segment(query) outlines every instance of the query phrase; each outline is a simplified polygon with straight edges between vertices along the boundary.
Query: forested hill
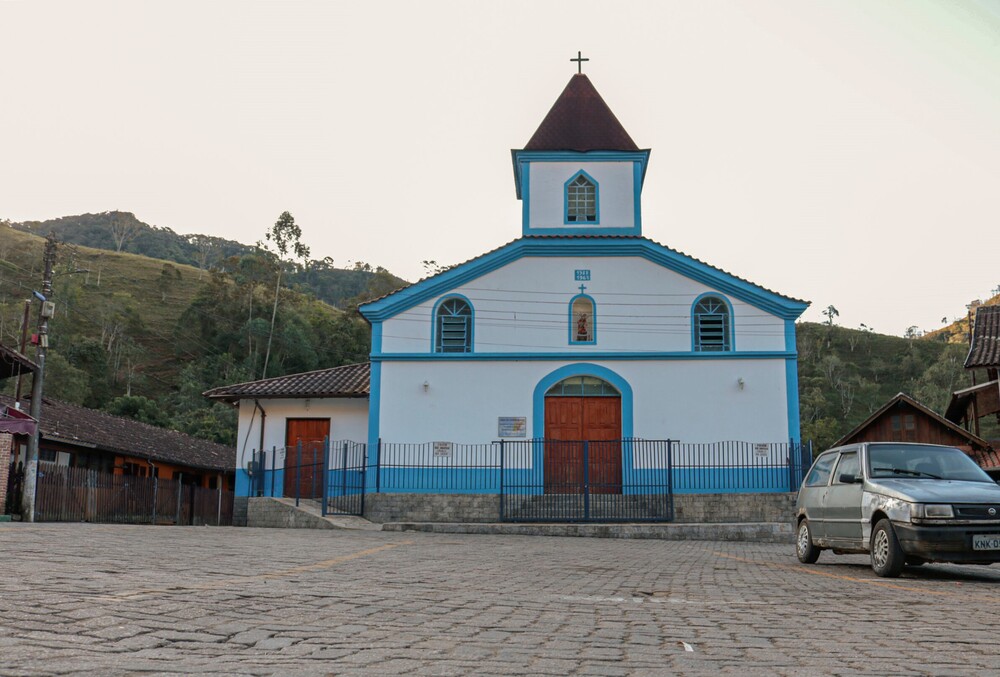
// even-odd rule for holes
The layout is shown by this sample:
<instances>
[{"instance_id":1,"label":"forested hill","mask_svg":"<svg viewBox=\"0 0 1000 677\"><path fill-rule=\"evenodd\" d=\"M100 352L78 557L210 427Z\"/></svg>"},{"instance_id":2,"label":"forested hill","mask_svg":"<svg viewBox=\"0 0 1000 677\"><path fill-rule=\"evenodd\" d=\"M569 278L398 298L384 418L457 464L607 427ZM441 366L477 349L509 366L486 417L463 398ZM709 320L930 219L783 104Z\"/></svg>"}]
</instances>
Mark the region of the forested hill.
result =
<instances>
[{"instance_id":1,"label":"forested hill","mask_svg":"<svg viewBox=\"0 0 1000 677\"><path fill-rule=\"evenodd\" d=\"M152 226L141 221L131 212L110 211L101 213L70 216L44 221L29 221L9 224L12 228L44 237L52 232L60 242L120 253L131 253L195 267L203 271L218 270L230 262L253 253L255 246L203 234L181 235L166 227ZM405 286L406 282L382 269L363 263L354 264L351 269L335 268L333 260L328 257L320 260L308 260L302 265L288 271L284 283L291 287L309 291L319 299L339 307L345 307L350 300L364 293L374 274L380 272L391 279L391 287Z\"/></svg>"},{"instance_id":2,"label":"forested hill","mask_svg":"<svg viewBox=\"0 0 1000 677\"><path fill-rule=\"evenodd\" d=\"M943 413L954 390L971 385L971 375L963 366L969 348L967 342L947 342L948 332L922 338L906 338L882 335L870 331L849 329L829 324L799 323L797 327L799 357L800 405L803 439L812 439L818 449L828 446L860 423L897 393L903 392L915 398L936 412ZM985 437L1000 437L1000 430L993 424L982 430Z\"/></svg>"},{"instance_id":3,"label":"forested hill","mask_svg":"<svg viewBox=\"0 0 1000 677\"><path fill-rule=\"evenodd\" d=\"M305 293L282 287L275 306L278 275L295 271L295 265L260 249L228 258L219 269L207 272L186 264L59 243L51 298L56 304L46 364L45 392L48 396L169 427L224 443L235 443L235 412L229 407L208 402L200 393L214 386L367 360L371 329L354 310L342 311ZM6 346L19 346L25 299L41 286L44 238L0 225L0 340ZM366 274L368 284L352 302L377 297L398 286L394 278L382 271ZM38 302L33 305L28 334L35 330ZM14 379L3 384L8 393L13 393Z\"/></svg>"}]
</instances>

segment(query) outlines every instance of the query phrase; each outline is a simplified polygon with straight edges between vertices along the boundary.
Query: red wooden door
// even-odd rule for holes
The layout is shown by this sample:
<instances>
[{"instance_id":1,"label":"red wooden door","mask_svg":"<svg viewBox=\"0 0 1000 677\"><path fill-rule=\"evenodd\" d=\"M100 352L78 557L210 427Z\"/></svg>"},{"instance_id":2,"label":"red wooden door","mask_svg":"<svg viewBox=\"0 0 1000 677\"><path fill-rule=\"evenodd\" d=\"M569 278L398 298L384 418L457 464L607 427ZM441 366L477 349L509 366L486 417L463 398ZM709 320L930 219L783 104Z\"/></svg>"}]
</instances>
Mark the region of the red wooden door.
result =
<instances>
[{"instance_id":1,"label":"red wooden door","mask_svg":"<svg viewBox=\"0 0 1000 677\"><path fill-rule=\"evenodd\" d=\"M621 433L621 406L619 397L583 397L584 425L584 439L588 441L589 476L590 492L594 494L621 493L622 474Z\"/></svg>"},{"instance_id":2,"label":"red wooden door","mask_svg":"<svg viewBox=\"0 0 1000 677\"><path fill-rule=\"evenodd\" d=\"M589 480L592 493L621 493L621 402L619 397L603 397L547 397L545 401L545 436L544 465L546 493L580 493L584 480L584 451L582 442L587 441Z\"/></svg>"},{"instance_id":3,"label":"red wooden door","mask_svg":"<svg viewBox=\"0 0 1000 677\"><path fill-rule=\"evenodd\" d=\"M288 497L319 498L322 490L322 475L324 440L329 436L330 426L330 419L286 419L286 448L284 482L284 495ZM301 441L301 461L297 447Z\"/></svg>"}]
</instances>

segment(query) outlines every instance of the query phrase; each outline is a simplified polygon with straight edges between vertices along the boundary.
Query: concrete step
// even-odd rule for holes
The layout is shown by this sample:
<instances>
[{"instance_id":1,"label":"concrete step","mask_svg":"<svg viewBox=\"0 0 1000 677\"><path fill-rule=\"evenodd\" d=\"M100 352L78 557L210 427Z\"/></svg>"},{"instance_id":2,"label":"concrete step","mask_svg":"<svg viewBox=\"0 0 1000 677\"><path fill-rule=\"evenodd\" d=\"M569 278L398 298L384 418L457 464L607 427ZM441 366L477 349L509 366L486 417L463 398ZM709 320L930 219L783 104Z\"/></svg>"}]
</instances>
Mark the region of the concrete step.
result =
<instances>
[{"instance_id":1,"label":"concrete step","mask_svg":"<svg viewBox=\"0 0 1000 677\"><path fill-rule=\"evenodd\" d=\"M382 524L382 531L412 531L436 533L578 537L677 540L719 541L743 541L791 544L795 541L791 523L781 522L735 523L639 523L617 524L571 523L564 524L506 523L458 523L397 522Z\"/></svg>"},{"instance_id":2,"label":"concrete step","mask_svg":"<svg viewBox=\"0 0 1000 677\"><path fill-rule=\"evenodd\" d=\"M336 515L322 516L320 502L313 499L300 499L298 507L294 498L252 498L248 503L247 526L254 527L333 529L360 530L377 531L382 530L382 525L370 521L358 516Z\"/></svg>"}]
</instances>

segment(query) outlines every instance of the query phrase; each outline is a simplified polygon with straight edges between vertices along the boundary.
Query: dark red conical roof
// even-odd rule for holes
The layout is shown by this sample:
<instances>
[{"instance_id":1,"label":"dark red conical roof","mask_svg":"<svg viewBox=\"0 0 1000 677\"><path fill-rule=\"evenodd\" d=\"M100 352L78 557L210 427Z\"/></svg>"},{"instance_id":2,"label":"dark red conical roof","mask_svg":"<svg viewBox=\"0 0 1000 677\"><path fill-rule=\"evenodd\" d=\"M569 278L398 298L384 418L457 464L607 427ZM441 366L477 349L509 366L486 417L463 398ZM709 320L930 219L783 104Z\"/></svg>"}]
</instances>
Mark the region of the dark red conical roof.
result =
<instances>
[{"instance_id":1,"label":"dark red conical roof","mask_svg":"<svg viewBox=\"0 0 1000 677\"><path fill-rule=\"evenodd\" d=\"M575 74L571 79L525 147L529 151L584 151L601 150L635 151L639 149L585 74Z\"/></svg>"}]
</instances>

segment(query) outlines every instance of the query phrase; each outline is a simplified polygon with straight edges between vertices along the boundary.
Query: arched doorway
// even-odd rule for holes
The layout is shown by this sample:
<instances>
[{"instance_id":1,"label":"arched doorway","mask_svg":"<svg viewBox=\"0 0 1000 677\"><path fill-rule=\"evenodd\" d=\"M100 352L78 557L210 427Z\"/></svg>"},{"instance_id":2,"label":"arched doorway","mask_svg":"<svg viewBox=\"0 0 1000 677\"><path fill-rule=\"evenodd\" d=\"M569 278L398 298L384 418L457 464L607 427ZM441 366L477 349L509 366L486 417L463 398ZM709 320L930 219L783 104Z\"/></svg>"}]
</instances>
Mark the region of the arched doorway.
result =
<instances>
[{"instance_id":1,"label":"arched doorway","mask_svg":"<svg viewBox=\"0 0 1000 677\"><path fill-rule=\"evenodd\" d=\"M582 493L586 485L592 494L608 494L621 493L622 481L622 394L614 385L598 377L589 375L574 375L557 382L545 392L544 407L544 477L545 493Z\"/></svg>"}]
</instances>

